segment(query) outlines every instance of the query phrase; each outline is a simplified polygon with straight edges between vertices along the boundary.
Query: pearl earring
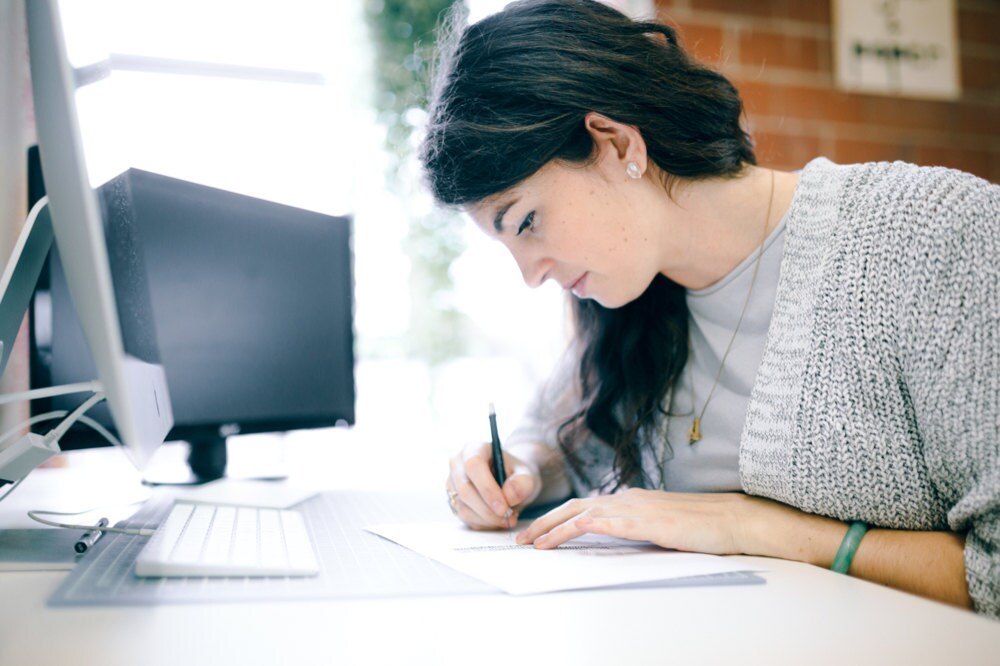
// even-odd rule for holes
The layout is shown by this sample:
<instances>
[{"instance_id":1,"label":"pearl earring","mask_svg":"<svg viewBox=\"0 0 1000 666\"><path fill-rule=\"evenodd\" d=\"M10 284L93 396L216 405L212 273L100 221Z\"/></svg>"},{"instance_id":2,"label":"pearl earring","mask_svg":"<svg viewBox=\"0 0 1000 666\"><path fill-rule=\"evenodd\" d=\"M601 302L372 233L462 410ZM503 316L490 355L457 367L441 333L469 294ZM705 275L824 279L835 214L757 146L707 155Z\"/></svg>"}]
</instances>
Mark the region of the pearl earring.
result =
<instances>
[{"instance_id":1,"label":"pearl earring","mask_svg":"<svg viewBox=\"0 0 1000 666\"><path fill-rule=\"evenodd\" d=\"M642 176L642 172L639 166L635 161L632 161L627 164L626 172L629 177L633 179L640 179Z\"/></svg>"}]
</instances>

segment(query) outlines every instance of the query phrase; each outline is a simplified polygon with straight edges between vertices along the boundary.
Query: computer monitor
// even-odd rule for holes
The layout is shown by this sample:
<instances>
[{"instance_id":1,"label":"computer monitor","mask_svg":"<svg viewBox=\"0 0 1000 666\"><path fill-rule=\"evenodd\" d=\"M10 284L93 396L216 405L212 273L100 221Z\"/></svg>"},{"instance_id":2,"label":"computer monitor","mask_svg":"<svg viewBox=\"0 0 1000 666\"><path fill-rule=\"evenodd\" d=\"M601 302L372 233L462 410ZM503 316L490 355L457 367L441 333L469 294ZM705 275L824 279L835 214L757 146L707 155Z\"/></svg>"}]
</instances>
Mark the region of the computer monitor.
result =
<instances>
[{"instance_id":1,"label":"computer monitor","mask_svg":"<svg viewBox=\"0 0 1000 666\"><path fill-rule=\"evenodd\" d=\"M126 179L95 182L96 174L88 168L77 110L77 95L95 79L70 63L57 3L51 0L25 2L36 124L48 199L24 234L4 277L5 285L0 321L4 366L28 301L22 287L37 278L39 249L53 242L60 252L69 292L78 314L83 338L94 362L94 371L84 379L98 380L120 438L138 467L142 467L173 425L172 413L165 373L160 361L141 248L137 247L131 198Z\"/></svg>"},{"instance_id":2,"label":"computer monitor","mask_svg":"<svg viewBox=\"0 0 1000 666\"><path fill-rule=\"evenodd\" d=\"M229 434L280 431L355 423L351 218L325 215L132 168L123 177L134 204L137 238L144 252L160 350L173 403L174 426L167 438L191 442L191 469L199 480L215 478L223 474L226 458L225 438ZM92 370L80 361L88 359L58 255L52 257L35 296L30 322L32 386L37 387L81 381ZM91 429L82 428L63 437L64 446L95 445L98 439ZM66 408L65 396L35 403L38 411ZM96 409L92 416L107 426L107 415Z\"/></svg>"}]
</instances>

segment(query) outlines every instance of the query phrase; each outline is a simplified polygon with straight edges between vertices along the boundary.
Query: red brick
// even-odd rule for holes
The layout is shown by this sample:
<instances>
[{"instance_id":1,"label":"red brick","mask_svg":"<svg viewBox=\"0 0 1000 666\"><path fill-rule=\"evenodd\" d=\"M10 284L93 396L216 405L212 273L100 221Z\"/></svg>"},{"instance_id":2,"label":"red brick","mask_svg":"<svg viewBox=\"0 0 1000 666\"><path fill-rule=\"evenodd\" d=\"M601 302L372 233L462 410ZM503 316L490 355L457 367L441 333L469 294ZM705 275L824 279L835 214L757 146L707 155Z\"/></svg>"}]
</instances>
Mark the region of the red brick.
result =
<instances>
[{"instance_id":1,"label":"red brick","mask_svg":"<svg viewBox=\"0 0 1000 666\"><path fill-rule=\"evenodd\" d=\"M994 92L1000 91L1000 58L980 58L964 55L961 58L961 71L960 75L962 88L981 91Z\"/></svg>"},{"instance_id":2,"label":"red brick","mask_svg":"<svg viewBox=\"0 0 1000 666\"><path fill-rule=\"evenodd\" d=\"M682 46L690 53L700 60L710 64L716 64L723 60L722 46L723 40L723 32L721 27L696 24L686 24L678 28Z\"/></svg>"},{"instance_id":3,"label":"red brick","mask_svg":"<svg viewBox=\"0 0 1000 666\"><path fill-rule=\"evenodd\" d=\"M751 115L773 115L777 113L771 102L776 98L772 94L772 85L756 81L732 79L740 92L746 114Z\"/></svg>"},{"instance_id":4,"label":"red brick","mask_svg":"<svg viewBox=\"0 0 1000 666\"><path fill-rule=\"evenodd\" d=\"M960 9L958 17L958 32L960 42L989 46L1000 49L1000 11L1000 7L994 10Z\"/></svg>"},{"instance_id":5,"label":"red brick","mask_svg":"<svg viewBox=\"0 0 1000 666\"><path fill-rule=\"evenodd\" d=\"M857 95L860 114L859 120L867 125L892 127L906 129L923 129L939 131L962 132L957 115L957 106L956 102L872 95Z\"/></svg>"},{"instance_id":6,"label":"red brick","mask_svg":"<svg viewBox=\"0 0 1000 666\"><path fill-rule=\"evenodd\" d=\"M915 151L912 145L873 142L839 138L834 143L833 155L828 156L835 162L844 164L877 161L888 161L901 160L915 162Z\"/></svg>"},{"instance_id":7,"label":"red brick","mask_svg":"<svg viewBox=\"0 0 1000 666\"><path fill-rule=\"evenodd\" d=\"M769 132L754 132L753 136L756 143L755 150L759 165L789 170L799 169L812 159L821 154L821 143L818 137L810 135L799 135Z\"/></svg>"},{"instance_id":8,"label":"red brick","mask_svg":"<svg viewBox=\"0 0 1000 666\"><path fill-rule=\"evenodd\" d=\"M945 166L969 172L984 178L991 178L991 153L986 150L974 150L946 147L919 146L916 152L916 162L923 165L938 166Z\"/></svg>"},{"instance_id":9,"label":"red brick","mask_svg":"<svg viewBox=\"0 0 1000 666\"><path fill-rule=\"evenodd\" d=\"M831 47L830 40L793 36L775 32L755 30L751 28L739 31L739 51L741 63L753 66L771 66L798 69L814 72L832 72L830 55Z\"/></svg>"},{"instance_id":10,"label":"red brick","mask_svg":"<svg viewBox=\"0 0 1000 666\"><path fill-rule=\"evenodd\" d=\"M803 30L801 23L829 26L831 4L826 0L663 0L657 3L662 18L674 12L690 21L678 27L682 42L700 59L726 73L740 89L750 127L768 128L756 137L759 162L781 168L796 168L820 151L841 162L898 159L927 164L945 164L1000 181L1000 3L993 0L959 0L959 35L962 46L962 83L967 95L958 100L917 99L845 92L833 87L831 46L824 31ZM797 21L791 34L781 32L784 22L766 23L771 18Z\"/></svg>"},{"instance_id":11,"label":"red brick","mask_svg":"<svg viewBox=\"0 0 1000 666\"><path fill-rule=\"evenodd\" d=\"M997 138L1000 129L1000 104L982 104L963 101L956 105L956 126L966 133L989 135Z\"/></svg>"},{"instance_id":12,"label":"red brick","mask_svg":"<svg viewBox=\"0 0 1000 666\"><path fill-rule=\"evenodd\" d=\"M830 2L826 0L691 0L691 8L696 11L701 10L723 12L736 15L805 21L823 24L830 24L831 20L830 11Z\"/></svg>"},{"instance_id":13,"label":"red brick","mask_svg":"<svg viewBox=\"0 0 1000 666\"><path fill-rule=\"evenodd\" d=\"M818 87L787 86L780 88L772 88L772 95L777 96L778 115L797 118L852 123L859 122L862 118L859 96L827 87Z\"/></svg>"}]
</instances>

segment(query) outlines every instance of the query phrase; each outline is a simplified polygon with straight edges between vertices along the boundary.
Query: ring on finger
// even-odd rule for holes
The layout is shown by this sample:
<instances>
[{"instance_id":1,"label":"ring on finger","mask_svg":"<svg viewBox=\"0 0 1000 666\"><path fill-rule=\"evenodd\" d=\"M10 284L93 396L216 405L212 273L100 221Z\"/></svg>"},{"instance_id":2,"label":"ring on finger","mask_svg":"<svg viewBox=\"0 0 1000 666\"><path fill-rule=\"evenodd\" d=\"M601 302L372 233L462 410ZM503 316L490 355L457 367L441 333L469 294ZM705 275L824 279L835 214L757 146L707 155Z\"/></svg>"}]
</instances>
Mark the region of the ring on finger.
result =
<instances>
[{"instance_id":1,"label":"ring on finger","mask_svg":"<svg viewBox=\"0 0 1000 666\"><path fill-rule=\"evenodd\" d=\"M450 488L446 488L448 496L448 500L449 506L453 514L457 515L458 511L457 502L458 493L454 490Z\"/></svg>"}]
</instances>

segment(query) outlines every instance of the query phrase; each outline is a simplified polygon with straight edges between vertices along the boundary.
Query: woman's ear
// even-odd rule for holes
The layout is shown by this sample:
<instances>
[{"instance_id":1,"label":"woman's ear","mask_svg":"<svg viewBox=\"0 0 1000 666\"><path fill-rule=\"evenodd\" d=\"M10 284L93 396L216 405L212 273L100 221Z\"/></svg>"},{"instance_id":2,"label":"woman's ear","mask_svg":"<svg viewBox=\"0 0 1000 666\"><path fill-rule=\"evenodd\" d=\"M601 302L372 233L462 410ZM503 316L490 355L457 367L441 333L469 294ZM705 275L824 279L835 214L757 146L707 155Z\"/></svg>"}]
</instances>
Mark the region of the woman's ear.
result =
<instances>
[{"instance_id":1,"label":"woman's ear","mask_svg":"<svg viewBox=\"0 0 1000 666\"><path fill-rule=\"evenodd\" d=\"M638 173L639 177L647 171L647 157L645 141L636 127L621 123L596 112L589 112L584 119L585 126L595 145L595 162L608 170L610 174L620 174L625 177L629 173L632 178L638 177L630 174ZM633 162L636 167L628 167Z\"/></svg>"}]
</instances>

